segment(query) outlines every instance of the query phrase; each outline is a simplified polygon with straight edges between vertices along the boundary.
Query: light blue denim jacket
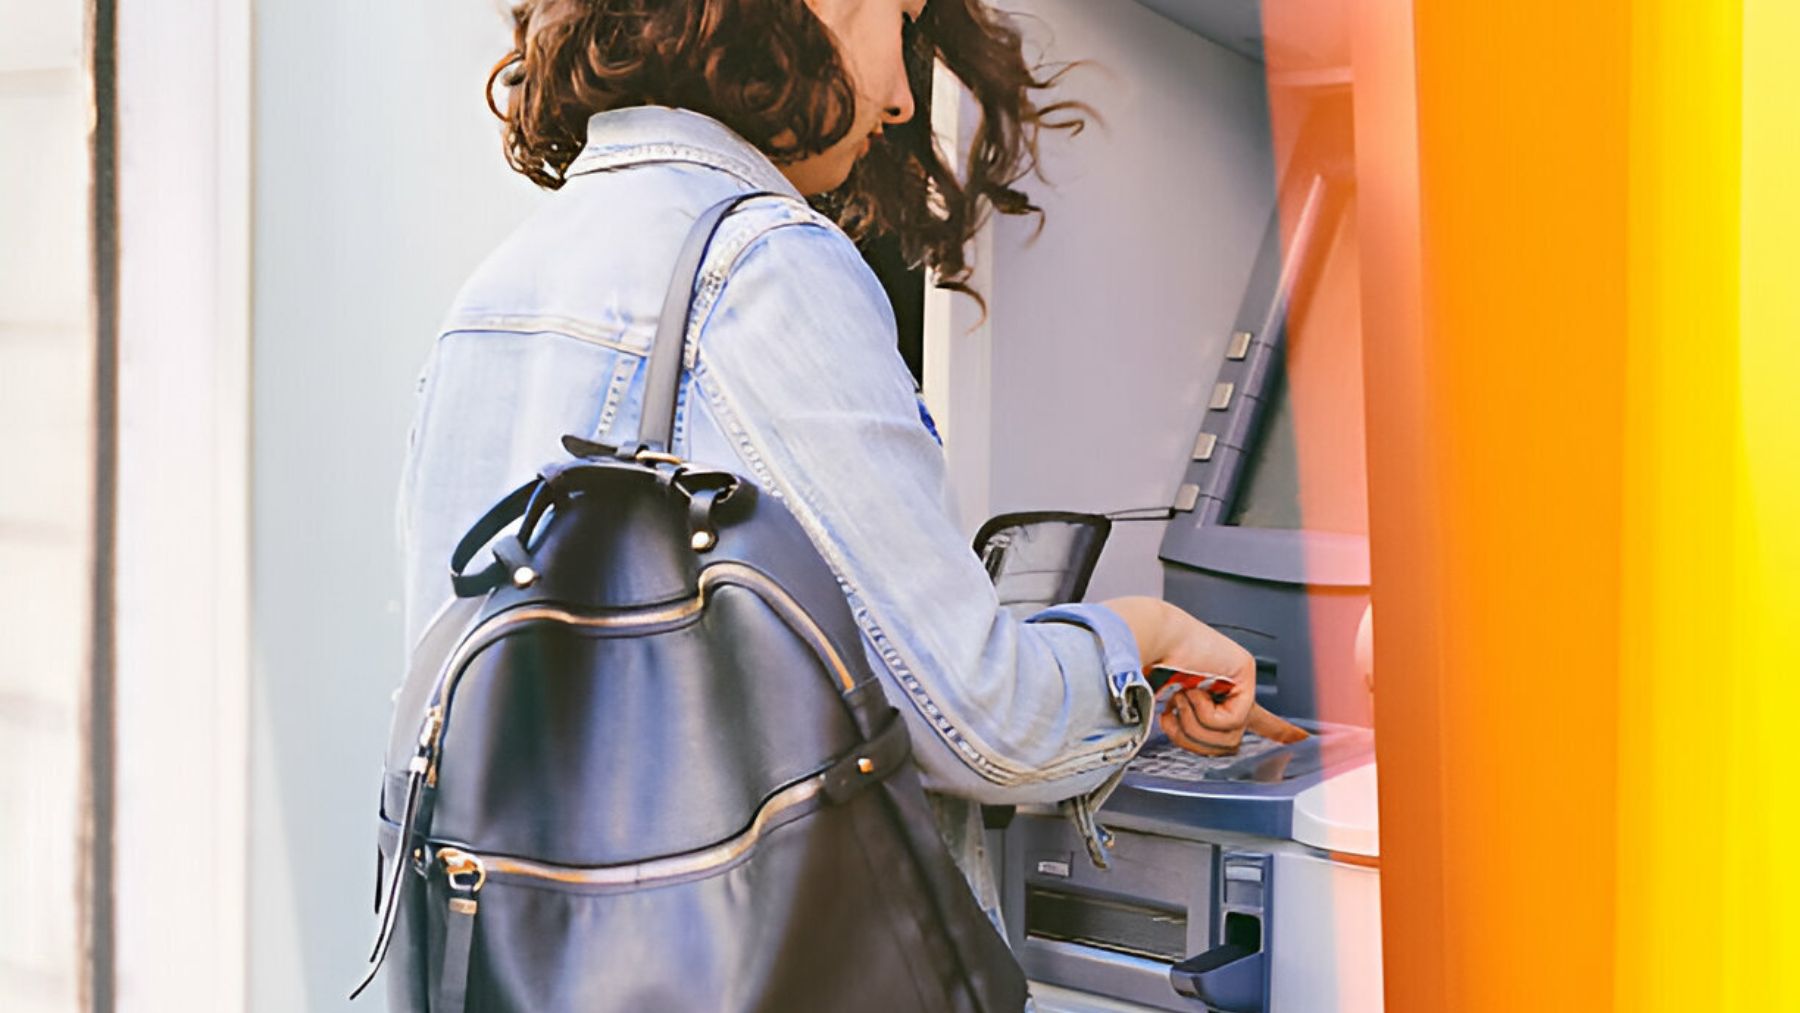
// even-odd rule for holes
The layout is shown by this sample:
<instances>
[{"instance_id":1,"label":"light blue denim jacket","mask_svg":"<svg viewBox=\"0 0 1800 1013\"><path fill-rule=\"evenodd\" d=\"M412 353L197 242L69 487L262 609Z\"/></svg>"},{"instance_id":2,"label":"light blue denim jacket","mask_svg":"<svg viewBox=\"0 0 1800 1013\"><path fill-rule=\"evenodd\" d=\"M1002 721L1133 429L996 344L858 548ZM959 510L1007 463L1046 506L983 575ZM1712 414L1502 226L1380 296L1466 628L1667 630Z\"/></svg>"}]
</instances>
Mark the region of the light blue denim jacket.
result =
<instances>
[{"instance_id":1,"label":"light blue denim jacket","mask_svg":"<svg viewBox=\"0 0 1800 1013\"><path fill-rule=\"evenodd\" d=\"M750 201L728 218L704 265L689 337L675 448L687 459L744 474L786 503L832 566L861 628L867 656L908 722L918 763L958 861L985 907L995 908L974 803L1010 804L1075 800L1069 811L1098 839L1091 811L1147 735L1151 705L1133 636L1116 613L1098 604L1063 607L1022 621L1003 609L952 510L941 447L922 419L916 388L897 351L894 319L884 291L848 237L811 208L764 155L714 119L676 108L638 107L597 114L568 181L476 270L455 299L425 370L399 499L409 644L450 596L446 565L456 539L500 496L564 453L558 438L571 432L614 446L634 437L643 400L647 352L678 248L699 212L730 194L755 189L778 195Z\"/></svg>"}]
</instances>

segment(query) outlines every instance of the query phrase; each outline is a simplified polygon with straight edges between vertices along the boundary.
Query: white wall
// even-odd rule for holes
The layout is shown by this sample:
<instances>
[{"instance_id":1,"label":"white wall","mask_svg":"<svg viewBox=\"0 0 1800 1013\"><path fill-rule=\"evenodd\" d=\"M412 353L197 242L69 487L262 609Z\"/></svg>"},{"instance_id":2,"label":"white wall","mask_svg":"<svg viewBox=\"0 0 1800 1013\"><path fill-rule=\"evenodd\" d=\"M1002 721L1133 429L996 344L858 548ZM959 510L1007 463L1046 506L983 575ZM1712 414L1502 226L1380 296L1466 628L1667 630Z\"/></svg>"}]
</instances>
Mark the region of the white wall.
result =
<instances>
[{"instance_id":1,"label":"white wall","mask_svg":"<svg viewBox=\"0 0 1800 1013\"><path fill-rule=\"evenodd\" d=\"M508 46L506 27L496 0L263 0L256 5L254 309L253 654L249 1007L261 1013L349 1008L344 995L360 974L372 932L374 828L381 749L402 658L400 575L393 506L416 378L442 313L465 274L532 205L536 191L506 170L481 90L489 68ZM354 1009L379 1010L377 996L361 999Z\"/></svg>"},{"instance_id":2,"label":"white wall","mask_svg":"<svg viewBox=\"0 0 1800 1013\"><path fill-rule=\"evenodd\" d=\"M1025 188L1047 212L1045 231L1033 242L1034 219L1000 216L977 248L989 261L979 274L992 313L986 335L954 336L931 346L948 349L949 362L927 363L928 376L963 385L950 404L949 451L970 532L987 514L1026 509L1115 510L1169 504L1193 445L1201 412L1274 200L1263 68L1128 0L1029 0L1027 35L1050 62L1086 60L1055 94L1087 101L1103 118L1078 137L1046 133L1043 164L1049 185L1028 179ZM1157 555L1163 523L1118 525L1088 597L1161 593ZM974 417L981 432L955 424ZM987 398L986 417L970 400Z\"/></svg>"},{"instance_id":3,"label":"white wall","mask_svg":"<svg viewBox=\"0 0 1800 1013\"><path fill-rule=\"evenodd\" d=\"M81 4L0 1L0 584L0 760L0 984L0 1008L21 1013L73 1010L81 987L83 908L80 890L85 701L88 681L92 554L94 335L89 308L87 96Z\"/></svg>"}]
</instances>

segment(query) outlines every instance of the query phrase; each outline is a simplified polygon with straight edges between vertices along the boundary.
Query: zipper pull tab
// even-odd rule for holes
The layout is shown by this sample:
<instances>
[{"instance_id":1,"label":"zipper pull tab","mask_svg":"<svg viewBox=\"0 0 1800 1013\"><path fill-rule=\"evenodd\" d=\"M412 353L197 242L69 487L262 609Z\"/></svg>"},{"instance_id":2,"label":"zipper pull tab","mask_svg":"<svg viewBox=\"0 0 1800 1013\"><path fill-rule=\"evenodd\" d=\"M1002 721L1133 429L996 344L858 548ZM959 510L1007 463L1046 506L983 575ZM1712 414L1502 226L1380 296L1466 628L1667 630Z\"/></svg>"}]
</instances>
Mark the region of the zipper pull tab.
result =
<instances>
[{"instance_id":1,"label":"zipper pull tab","mask_svg":"<svg viewBox=\"0 0 1800 1013\"><path fill-rule=\"evenodd\" d=\"M443 706L439 705L429 708L420 736L417 751L409 766L410 771L414 774L423 776L426 786L435 788L437 781L437 766L433 753L443 725Z\"/></svg>"},{"instance_id":2,"label":"zipper pull tab","mask_svg":"<svg viewBox=\"0 0 1800 1013\"><path fill-rule=\"evenodd\" d=\"M419 738L419 755L427 754L433 744L442 725L443 715L442 705L430 707L427 713L426 719Z\"/></svg>"},{"instance_id":3,"label":"zipper pull tab","mask_svg":"<svg viewBox=\"0 0 1800 1013\"><path fill-rule=\"evenodd\" d=\"M385 900L380 904L378 932L369 958L370 964L365 975L349 995L353 1001L373 983L383 964L394 933L407 874L407 863L424 780L424 776L416 761L408 779L406 795L395 843L395 854L391 873L386 885Z\"/></svg>"},{"instance_id":4,"label":"zipper pull tab","mask_svg":"<svg viewBox=\"0 0 1800 1013\"><path fill-rule=\"evenodd\" d=\"M441 705L429 708L419 738L418 749L409 764L407 788L396 837L396 851L391 876L388 880L385 901L378 909L380 916L377 936L370 957L370 968L349 996L353 1001L374 981L382 966L395 929L409 853L413 846L414 824L418 814L422 788L435 785L436 769L429 756L442 726L443 709Z\"/></svg>"},{"instance_id":5,"label":"zipper pull tab","mask_svg":"<svg viewBox=\"0 0 1800 1013\"><path fill-rule=\"evenodd\" d=\"M487 875L485 865L479 857L454 847L444 847L437 852L437 856L443 867L447 882L453 894L466 894L471 901L476 893L485 885Z\"/></svg>"},{"instance_id":6,"label":"zipper pull tab","mask_svg":"<svg viewBox=\"0 0 1800 1013\"><path fill-rule=\"evenodd\" d=\"M485 883L487 872L479 857L455 848L442 848L437 853L450 893L443 960L438 995L432 1006L432 1010L447 1013L463 1013L466 1003L474 923L478 909L477 894Z\"/></svg>"}]
</instances>

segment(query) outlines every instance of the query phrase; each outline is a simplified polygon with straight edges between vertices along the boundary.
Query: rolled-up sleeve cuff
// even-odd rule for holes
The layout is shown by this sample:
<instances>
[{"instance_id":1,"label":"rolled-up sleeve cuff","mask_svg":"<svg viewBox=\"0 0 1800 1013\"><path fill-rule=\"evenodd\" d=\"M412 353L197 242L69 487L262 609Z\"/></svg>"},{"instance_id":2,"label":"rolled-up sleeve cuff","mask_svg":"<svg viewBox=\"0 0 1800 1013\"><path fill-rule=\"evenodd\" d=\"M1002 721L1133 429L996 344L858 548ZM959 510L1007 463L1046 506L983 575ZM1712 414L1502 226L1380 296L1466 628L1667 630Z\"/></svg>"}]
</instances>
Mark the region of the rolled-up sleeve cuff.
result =
<instances>
[{"instance_id":1,"label":"rolled-up sleeve cuff","mask_svg":"<svg viewBox=\"0 0 1800 1013\"><path fill-rule=\"evenodd\" d=\"M1122 722L1135 725L1141 721L1143 703L1155 697L1142 672L1142 663L1135 635L1121 617L1112 609L1100 604L1083 603L1054 606L1030 616L1026 622L1062 622L1082 626L1094 633L1100 642L1108 689L1113 705Z\"/></svg>"}]
</instances>

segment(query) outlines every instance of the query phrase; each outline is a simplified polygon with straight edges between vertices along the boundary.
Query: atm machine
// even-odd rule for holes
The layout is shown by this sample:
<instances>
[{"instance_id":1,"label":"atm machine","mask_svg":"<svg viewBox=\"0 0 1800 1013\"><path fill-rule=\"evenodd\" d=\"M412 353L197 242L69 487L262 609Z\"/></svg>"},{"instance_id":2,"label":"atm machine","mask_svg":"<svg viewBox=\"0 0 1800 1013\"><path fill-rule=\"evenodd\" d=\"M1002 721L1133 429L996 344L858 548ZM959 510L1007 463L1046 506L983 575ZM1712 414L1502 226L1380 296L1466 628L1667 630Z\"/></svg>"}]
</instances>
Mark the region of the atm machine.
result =
<instances>
[{"instance_id":1,"label":"atm machine","mask_svg":"<svg viewBox=\"0 0 1800 1013\"><path fill-rule=\"evenodd\" d=\"M1308 180L1300 221L1285 244L1279 222L1270 225L1210 396L1163 540L1164 595L1248 647L1257 661L1259 702L1312 733L1306 740L1285 745L1248 734L1237 756L1212 758L1190 754L1157 735L1142 752L1100 816L1114 837L1107 868L1092 865L1076 828L1054 811L1020 813L997 834L1005 923L1045 1011L1214 1010L1224 1013L1365 1013L1382 1005L1375 766L1367 689L1357 667L1355 635L1368 606L1367 538L1306 528L1296 481L1294 422L1285 369L1286 314L1296 289L1320 268L1322 238L1342 226L1345 184L1317 174Z\"/></svg>"},{"instance_id":2,"label":"atm machine","mask_svg":"<svg viewBox=\"0 0 1800 1013\"><path fill-rule=\"evenodd\" d=\"M1065 89L1091 101L1113 135L1114 149L1047 144L1042 235L1000 234L978 247L991 314L974 343L987 371L1027 382L990 387L992 420L968 450L971 413L949 404L951 470L989 482L982 514L1049 508L1096 512L1173 503L1165 526L1117 525L1090 597L1157 592L1245 644L1257 659L1259 703L1312 733L1290 746L1248 736L1235 757L1200 758L1154 736L1100 815L1113 837L1107 868L1094 866L1076 829L1055 809L1022 809L990 832L1006 927L1044 1013L1163 1010L1232 1013L1368 1013L1382 1009L1378 839L1371 694L1354 657L1358 626L1367 619L1369 571L1361 448L1359 344L1318 338L1335 318L1356 332L1355 182L1350 153L1347 33L1316 23L1307 39L1264 39L1258 0L1025 0L1050 60L1089 60L1099 69ZM1067 409L1094 397L1095 374L1110 368L1139 390L1130 404L1082 415ZM1264 65L1265 46L1316 47L1314 66L1279 83ZM1265 78L1290 90L1275 125ZM1136 210L1136 188L1158 194L1159 207ZM1085 277L1094 290L1084 301L1069 296Z\"/></svg>"}]
</instances>

